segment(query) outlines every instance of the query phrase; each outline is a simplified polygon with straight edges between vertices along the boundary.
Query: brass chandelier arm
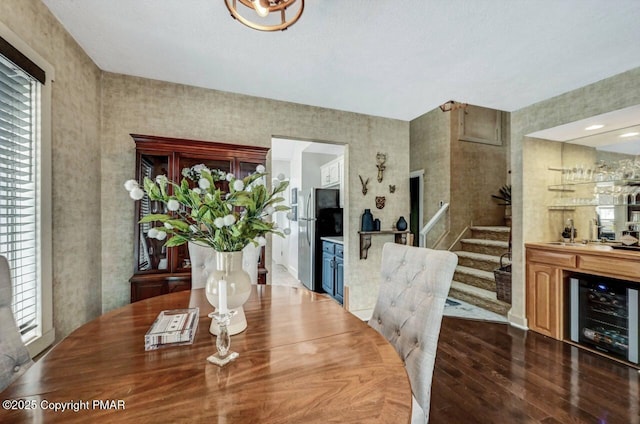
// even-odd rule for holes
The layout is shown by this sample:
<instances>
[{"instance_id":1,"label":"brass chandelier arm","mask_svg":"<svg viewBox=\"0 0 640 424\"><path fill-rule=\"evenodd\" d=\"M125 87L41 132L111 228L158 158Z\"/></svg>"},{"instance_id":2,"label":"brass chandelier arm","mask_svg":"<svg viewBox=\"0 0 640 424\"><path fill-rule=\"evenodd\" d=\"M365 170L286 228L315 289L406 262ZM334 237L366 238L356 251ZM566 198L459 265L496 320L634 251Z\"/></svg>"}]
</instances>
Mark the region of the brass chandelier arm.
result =
<instances>
[{"instance_id":1,"label":"brass chandelier arm","mask_svg":"<svg viewBox=\"0 0 640 424\"><path fill-rule=\"evenodd\" d=\"M225 4L233 18L245 25L256 30L271 32L285 30L290 26L297 22L304 10L304 0L284 0L279 2L275 5L268 7L270 13L273 12L280 11L281 20L280 24L272 25L265 25L256 23L241 15L238 11L238 0L229 0L225 0ZM297 2L300 2L300 6L295 15L288 20L286 18L286 9ZM251 11L255 11L252 0L239 0L242 5Z\"/></svg>"},{"instance_id":2,"label":"brass chandelier arm","mask_svg":"<svg viewBox=\"0 0 640 424\"><path fill-rule=\"evenodd\" d=\"M268 7L269 11L271 12L285 9L290 6L296 3L297 0L283 0L276 2L277 4L271 6L270 4ZM255 8L254 7L253 4L253 0L239 0L242 4L251 9Z\"/></svg>"}]
</instances>

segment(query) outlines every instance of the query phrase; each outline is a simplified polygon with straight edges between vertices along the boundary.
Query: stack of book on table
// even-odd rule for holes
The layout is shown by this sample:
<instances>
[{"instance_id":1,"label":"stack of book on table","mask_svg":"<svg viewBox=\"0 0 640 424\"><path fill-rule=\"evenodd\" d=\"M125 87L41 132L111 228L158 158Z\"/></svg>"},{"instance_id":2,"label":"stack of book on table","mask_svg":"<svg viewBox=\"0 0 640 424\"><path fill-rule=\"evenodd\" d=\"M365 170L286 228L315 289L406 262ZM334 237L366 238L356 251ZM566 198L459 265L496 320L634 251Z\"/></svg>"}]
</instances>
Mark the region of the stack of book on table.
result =
<instances>
[{"instance_id":1,"label":"stack of book on table","mask_svg":"<svg viewBox=\"0 0 640 424\"><path fill-rule=\"evenodd\" d=\"M154 350L163 347L184 345L193 343L198 324L199 316L199 308L165 310L160 313L145 336L145 351Z\"/></svg>"}]
</instances>

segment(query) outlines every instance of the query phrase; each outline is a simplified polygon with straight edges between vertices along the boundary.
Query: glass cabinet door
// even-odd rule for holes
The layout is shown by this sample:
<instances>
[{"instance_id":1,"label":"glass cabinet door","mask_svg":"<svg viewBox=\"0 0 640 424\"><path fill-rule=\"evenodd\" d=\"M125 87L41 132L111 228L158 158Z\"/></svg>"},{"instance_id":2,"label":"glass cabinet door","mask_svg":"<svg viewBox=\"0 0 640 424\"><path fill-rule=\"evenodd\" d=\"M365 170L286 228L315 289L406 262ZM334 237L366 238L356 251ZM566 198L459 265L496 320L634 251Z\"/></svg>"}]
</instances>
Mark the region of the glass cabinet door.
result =
<instances>
[{"instance_id":1,"label":"glass cabinet door","mask_svg":"<svg viewBox=\"0 0 640 424\"><path fill-rule=\"evenodd\" d=\"M211 159L181 155L178 159L178 168L176 171L176 182L182 181L182 170L197 165L202 164L211 170L218 169L228 173L233 172L232 159ZM191 265L188 248L188 244L173 248L175 253L174 266L175 272L186 272L190 270ZM216 183L216 187L226 192L230 189L227 181L221 181ZM197 182L190 182L190 186L195 186Z\"/></svg>"},{"instance_id":2,"label":"glass cabinet door","mask_svg":"<svg viewBox=\"0 0 640 424\"><path fill-rule=\"evenodd\" d=\"M162 224L158 223L145 223L138 224L136 233L138 247L136 253L136 271L144 271L169 270L169 260L167 248L163 246L164 241L148 237L148 230ZM141 154L139 157L139 174L137 178L141 185L145 177L154 179L159 175L169 175L169 156L165 155L155 155ZM137 204L136 209L137 222L146 215L156 213L165 213L166 211L162 202L156 201L151 201L146 194Z\"/></svg>"},{"instance_id":3,"label":"glass cabinet door","mask_svg":"<svg viewBox=\"0 0 640 424\"><path fill-rule=\"evenodd\" d=\"M239 162L238 171L238 175L241 179L255 172L258 165L264 165L264 161L258 161L254 162L246 161L241 161Z\"/></svg>"},{"instance_id":4,"label":"glass cabinet door","mask_svg":"<svg viewBox=\"0 0 640 424\"><path fill-rule=\"evenodd\" d=\"M265 161L256 159L257 160L244 159L246 160L239 160L238 163L236 175L240 178L243 178L251 174L255 173L258 165L265 165ZM258 260L258 267L259 271L258 276L258 284L266 284L265 261L265 249L261 249L261 251ZM262 182L266 185L266 180Z\"/></svg>"},{"instance_id":5,"label":"glass cabinet door","mask_svg":"<svg viewBox=\"0 0 640 424\"><path fill-rule=\"evenodd\" d=\"M195 157L180 156L178 161L179 165L178 165L176 181L182 181L182 169L189 168L201 164L205 165L208 169L213 170L218 169L228 173L233 173L232 159L224 160L226 159L210 159ZM216 183L216 187L225 192L228 191L228 182L224 181ZM195 183L193 183L194 187Z\"/></svg>"},{"instance_id":6,"label":"glass cabinet door","mask_svg":"<svg viewBox=\"0 0 640 424\"><path fill-rule=\"evenodd\" d=\"M232 159L209 159L197 157L182 156L182 154L179 158L179 169L177 170L181 178L181 173L184 168L192 167L196 165L201 164L205 165L208 169L219 169L226 172L232 172Z\"/></svg>"}]
</instances>

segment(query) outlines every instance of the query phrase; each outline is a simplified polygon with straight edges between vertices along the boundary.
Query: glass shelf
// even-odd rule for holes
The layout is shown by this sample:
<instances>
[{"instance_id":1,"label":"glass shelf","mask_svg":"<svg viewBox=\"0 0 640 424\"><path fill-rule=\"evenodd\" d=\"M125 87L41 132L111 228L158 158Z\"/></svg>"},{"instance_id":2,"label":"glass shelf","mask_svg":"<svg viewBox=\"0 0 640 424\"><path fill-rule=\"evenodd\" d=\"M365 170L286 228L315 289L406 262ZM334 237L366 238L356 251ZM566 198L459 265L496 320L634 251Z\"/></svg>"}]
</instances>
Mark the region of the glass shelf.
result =
<instances>
[{"instance_id":1,"label":"glass shelf","mask_svg":"<svg viewBox=\"0 0 640 424\"><path fill-rule=\"evenodd\" d=\"M551 211L573 211L575 210L575 206L548 206L548 210Z\"/></svg>"},{"instance_id":2,"label":"glass shelf","mask_svg":"<svg viewBox=\"0 0 640 424\"><path fill-rule=\"evenodd\" d=\"M548 190L552 191L573 192L575 191L575 186L572 184L559 184L557 185L552 185L548 186Z\"/></svg>"},{"instance_id":3,"label":"glass shelf","mask_svg":"<svg viewBox=\"0 0 640 424\"><path fill-rule=\"evenodd\" d=\"M597 181L593 180L585 181L573 181L567 182L560 184L549 185L548 188L550 190L563 191L574 191L576 186L580 186L600 184L604 184L616 186L640 186L640 179L624 179L620 180L615 180Z\"/></svg>"},{"instance_id":4,"label":"glass shelf","mask_svg":"<svg viewBox=\"0 0 640 424\"><path fill-rule=\"evenodd\" d=\"M594 203L571 203L567 204L559 204L546 206L548 210L567 210L571 209L572 210L578 207L614 207L619 206L623 207L636 206L640 206L640 204L636 204L632 203L626 204L622 203L618 204L600 203L602 204ZM640 224L640 222L629 222L626 224L632 224L636 225Z\"/></svg>"},{"instance_id":5,"label":"glass shelf","mask_svg":"<svg viewBox=\"0 0 640 424\"><path fill-rule=\"evenodd\" d=\"M565 208L588 207L599 207L597 206L603 207L626 206L632 206L634 205L617 204L619 205L609 204L600 204L593 202L591 203L571 203L561 204L549 205L548 207L549 209L554 208Z\"/></svg>"}]
</instances>

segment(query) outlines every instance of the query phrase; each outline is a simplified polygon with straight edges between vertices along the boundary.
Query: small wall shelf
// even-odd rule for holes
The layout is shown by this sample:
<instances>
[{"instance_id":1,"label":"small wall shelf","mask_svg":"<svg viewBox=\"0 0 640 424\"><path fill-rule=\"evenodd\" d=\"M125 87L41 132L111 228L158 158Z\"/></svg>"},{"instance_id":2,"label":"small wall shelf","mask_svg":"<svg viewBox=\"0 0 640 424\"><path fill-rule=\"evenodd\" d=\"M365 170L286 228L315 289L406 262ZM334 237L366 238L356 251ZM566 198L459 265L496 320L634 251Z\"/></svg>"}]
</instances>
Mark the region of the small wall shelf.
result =
<instances>
[{"instance_id":1,"label":"small wall shelf","mask_svg":"<svg viewBox=\"0 0 640 424\"><path fill-rule=\"evenodd\" d=\"M367 259L369 249L371 245L371 239L372 235L390 234L394 234L395 239L395 243L402 244L407 244L407 235L409 234L409 230L400 231L398 230L382 230L378 231L359 231L360 239L360 259Z\"/></svg>"}]
</instances>

